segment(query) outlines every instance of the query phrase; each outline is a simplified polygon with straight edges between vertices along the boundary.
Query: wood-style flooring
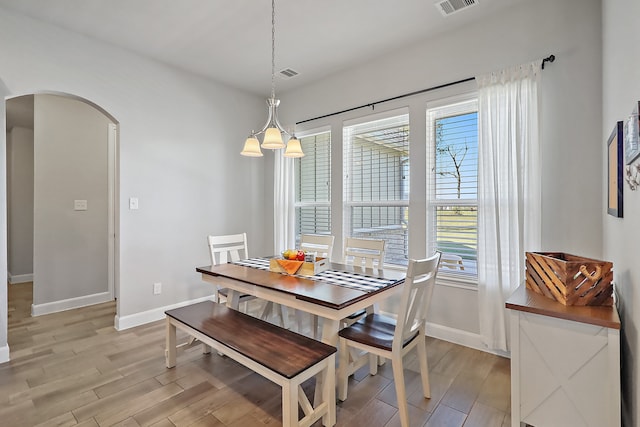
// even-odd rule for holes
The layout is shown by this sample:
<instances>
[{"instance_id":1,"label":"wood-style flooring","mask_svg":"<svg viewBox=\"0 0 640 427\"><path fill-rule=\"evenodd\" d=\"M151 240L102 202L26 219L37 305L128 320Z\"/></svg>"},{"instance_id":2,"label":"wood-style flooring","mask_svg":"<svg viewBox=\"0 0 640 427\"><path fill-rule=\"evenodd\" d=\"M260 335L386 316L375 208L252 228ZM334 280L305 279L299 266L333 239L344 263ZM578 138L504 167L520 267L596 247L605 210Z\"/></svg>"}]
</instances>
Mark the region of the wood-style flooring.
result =
<instances>
[{"instance_id":1,"label":"wood-style flooring","mask_svg":"<svg viewBox=\"0 0 640 427\"><path fill-rule=\"evenodd\" d=\"M180 352L176 369L166 369L164 363L164 322L160 321L119 332L113 328L116 303L107 303L45 316L31 317L32 284L8 285L8 338L12 361L0 365L0 425L4 427L55 426L181 426L244 427L277 426L281 424L280 388L231 360L215 354L205 355L196 347ZM409 356L405 361L405 377L412 426L441 427L507 427L510 423L510 360L428 337L427 345L432 391L431 400L422 397L416 361ZM337 426L391 427L400 425L390 363L386 363L376 376L369 376L366 366L350 379L348 400L337 405Z\"/></svg>"}]
</instances>

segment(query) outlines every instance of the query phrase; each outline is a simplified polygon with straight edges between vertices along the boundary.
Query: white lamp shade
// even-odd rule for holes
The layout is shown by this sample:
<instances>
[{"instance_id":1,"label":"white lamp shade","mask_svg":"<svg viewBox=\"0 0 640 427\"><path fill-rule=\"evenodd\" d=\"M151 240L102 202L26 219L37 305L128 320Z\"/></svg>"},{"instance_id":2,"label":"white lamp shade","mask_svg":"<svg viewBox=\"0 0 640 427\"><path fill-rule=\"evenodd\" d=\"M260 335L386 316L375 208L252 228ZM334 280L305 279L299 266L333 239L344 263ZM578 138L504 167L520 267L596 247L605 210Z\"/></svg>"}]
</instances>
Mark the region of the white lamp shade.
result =
<instances>
[{"instance_id":1,"label":"white lamp shade","mask_svg":"<svg viewBox=\"0 0 640 427\"><path fill-rule=\"evenodd\" d=\"M260 144L256 137L249 137L245 142L243 150L240 154L244 156L253 157L260 157L264 155L261 151Z\"/></svg>"},{"instance_id":2,"label":"white lamp shade","mask_svg":"<svg viewBox=\"0 0 640 427\"><path fill-rule=\"evenodd\" d=\"M297 138L293 137L288 141L284 156L284 157L295 158L303 157L304 155L301 146L300 142Z\"/></svg>"},{"instance_id":3,"label":"white lamp shade","mask_svg":"<svg viewBox=\"0 0 640 427\"><path fill-rule=\"evenodd\" d=\"M276 128L271 127L266 129L262 145L262 148L269 149L280 149L285 147L280 130Z\"/></svg>"}]
</instances>

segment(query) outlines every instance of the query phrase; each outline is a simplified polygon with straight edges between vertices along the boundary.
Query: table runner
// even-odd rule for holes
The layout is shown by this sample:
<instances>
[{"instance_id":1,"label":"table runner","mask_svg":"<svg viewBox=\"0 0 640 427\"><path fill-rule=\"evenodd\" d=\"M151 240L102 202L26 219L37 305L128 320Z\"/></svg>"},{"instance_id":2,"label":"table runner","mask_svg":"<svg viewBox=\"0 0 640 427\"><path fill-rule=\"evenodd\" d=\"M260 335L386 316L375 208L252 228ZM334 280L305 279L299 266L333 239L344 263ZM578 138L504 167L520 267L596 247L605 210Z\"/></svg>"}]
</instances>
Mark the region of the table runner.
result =
<instances>
[{"instance_id":1,"label":"table runner","mask_svg":"<svg viewBox=\"0 0 640 427\"><path fill-rule=\"evenodd\" d=\"M336 285L364 291L375 291L403 280L404 279L387 279L369 276L353 272L349 272L337 270L326 270L313 276L292 275L294 276L312 280L329 282ZM232 263L238 265L265 270L269 270L269 258L251 258L237 261Z\"/></svg>"}]
</instances>

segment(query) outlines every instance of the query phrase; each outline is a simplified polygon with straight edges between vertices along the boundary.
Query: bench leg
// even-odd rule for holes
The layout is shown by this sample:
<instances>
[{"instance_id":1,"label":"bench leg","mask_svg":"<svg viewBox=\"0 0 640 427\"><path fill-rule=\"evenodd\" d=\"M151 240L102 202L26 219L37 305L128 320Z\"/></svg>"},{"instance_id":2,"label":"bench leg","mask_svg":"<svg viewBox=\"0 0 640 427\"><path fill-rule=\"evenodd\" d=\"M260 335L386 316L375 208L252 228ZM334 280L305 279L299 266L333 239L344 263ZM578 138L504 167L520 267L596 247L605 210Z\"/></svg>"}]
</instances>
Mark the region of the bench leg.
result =
<instances>
[{"instance_id":1,"label":"bench leg","mask_svg":"<svg viewBox=\"0 0 640 427\"><path fill-rule=\"evenodd\" d=\"M341 401L345 401L347 397L348 389L348 384L349 370L350 360L349 349L345 340L340 340L338 350L339 357L338 368L337 384L338 392L338 399Z\"/></svg>"},{"instance_id":2,"label":"bench leg","mask_svg":"<svg viewBox=\"0 0 640 427\"><path fill-rule=\"evenodd\" d=\"M298 414L298 382L291 380L290 381L286 381L282 387L282 415L283 427L291 427L299 425Z\"/></svg>"},{"instance_id":3,"label":"bench leg","mask_svg":"<svg viewBox=\"0 0 640 427\"><path fill-rule=\"evenodd\" d=\"M335 425L336 421L336 394L335 380L336 376L335 367L335 353L328 358L328 367L317 377L324 376L323 382L321 380L323 401L328 404L328 408L327 413L322 417L323 426L330 427Z\"/></svg>"},{"instance_id":4,"label":"bench leg","mask_svg":"<svg viewBox=\"0 0 640 427\"><path fill-rule=\"evenodd\" d=\"M171 322L168 316L166 319L166 346L165 351L166 367L171 368L175 367L176 363L176 326L171 323Z\"/></svg>"}]
</instances>

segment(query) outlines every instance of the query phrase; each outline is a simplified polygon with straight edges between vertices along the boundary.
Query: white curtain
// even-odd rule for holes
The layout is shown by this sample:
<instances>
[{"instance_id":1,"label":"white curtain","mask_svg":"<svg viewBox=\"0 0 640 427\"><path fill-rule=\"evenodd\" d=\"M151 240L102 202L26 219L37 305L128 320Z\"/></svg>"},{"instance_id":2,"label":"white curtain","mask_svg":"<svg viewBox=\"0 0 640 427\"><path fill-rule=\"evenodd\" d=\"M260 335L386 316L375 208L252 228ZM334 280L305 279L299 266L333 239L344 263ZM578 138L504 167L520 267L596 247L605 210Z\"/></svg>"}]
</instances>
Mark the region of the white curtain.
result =
<instances>
[{"instance_id":1,"label":"white curtain","mask_svg":"<svg viewBox=\"0 0 640 427\"><path fill-rule=\"evenodd\" d=\"M295 207L294 170L294 158L284 158L281 151L275 151L274 170L274 244L273 253L277 254L286 249L295 247Z\"/></svg>"},{"instance_id":2,"label":"white curtain","mask_svg":"<svg viewBox=\"0 0 640 427\"><path fill-rule=\"evenodd\" d=\"M478 271L480 332L485 345L490 349L507 351L509 330L505 301L524 280L525 251L539 250L541 241L541 182L538 113L538 89L540 77L540 61L476 77L479 90L478 244Z\"/></svg>"}]
</instances>

